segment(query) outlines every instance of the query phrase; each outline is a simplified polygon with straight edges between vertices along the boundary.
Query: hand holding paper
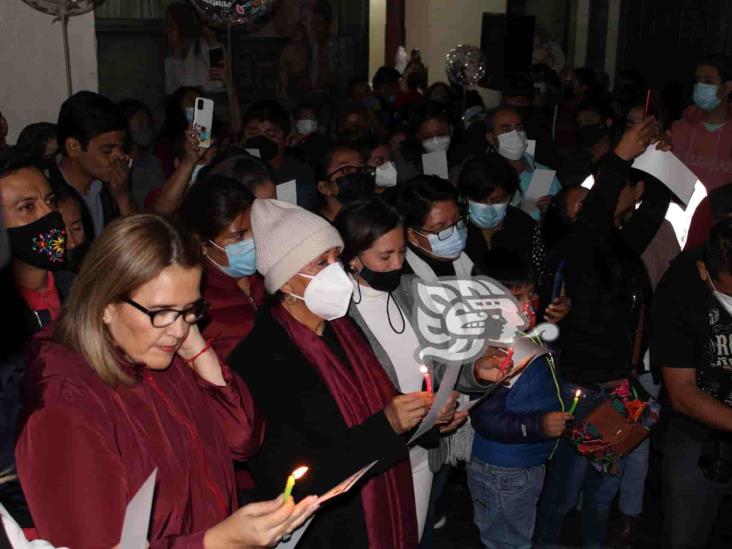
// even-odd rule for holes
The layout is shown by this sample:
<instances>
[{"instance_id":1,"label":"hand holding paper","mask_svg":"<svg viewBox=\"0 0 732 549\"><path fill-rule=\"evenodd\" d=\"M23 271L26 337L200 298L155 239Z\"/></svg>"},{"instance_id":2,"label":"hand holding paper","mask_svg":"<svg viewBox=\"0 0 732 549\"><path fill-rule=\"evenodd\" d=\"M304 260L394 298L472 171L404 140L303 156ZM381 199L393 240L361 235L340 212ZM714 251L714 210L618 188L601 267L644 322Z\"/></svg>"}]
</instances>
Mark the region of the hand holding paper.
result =
<instances>
[{"instance_id":1,"label":"hand holding paper","mask_svg":"<svg viewBox=\"0 0 732 549\"><path fill-rule=\"evenodd\" d=\"M271 546L277 544L287 533L295 530L308 520L317 509L317 497L311 496L305 498L296 505L291 498L281 496L273 500L249 504L236 511L226 519L205 532L204 546L209 547L241 546L246 547L256 547Z\"/></svg>"},{"instance_id":2,"label":"hand holding paper","mask_svg":"<svg viewBox=\"0 0 732 549\"><path fill-rule=\"evenodd\" d=\"M304 500L297 505L298 508L302 507L306 510L298 513L297 508L293 515L294 518L297 514L297 519L291 519L291 523L289 527L286 531L286 536L280 543L275 546L281 549L292 549L296 547L305 532L309 526L312 519L312 515L319 507L324 502L348 492L378 461L374 461L361 469L340 483L318 498L315 498L315 504L308 503L314 498L307 498L308 502L306 506Z\"/></svg>"}]
</instances>

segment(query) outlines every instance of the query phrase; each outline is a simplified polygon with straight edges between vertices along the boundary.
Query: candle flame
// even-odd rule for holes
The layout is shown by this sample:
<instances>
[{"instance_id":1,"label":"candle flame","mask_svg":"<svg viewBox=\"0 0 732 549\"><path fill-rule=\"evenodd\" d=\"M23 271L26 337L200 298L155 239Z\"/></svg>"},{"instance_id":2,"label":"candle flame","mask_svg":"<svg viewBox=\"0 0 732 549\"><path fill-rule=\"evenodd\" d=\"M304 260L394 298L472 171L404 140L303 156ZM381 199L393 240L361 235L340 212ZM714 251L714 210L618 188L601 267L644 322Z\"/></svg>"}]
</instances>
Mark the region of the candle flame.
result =
<instances>
[{"instance_id":1,"label":"candle flame","mask_svg":"<svg viewBox=\"0 0 732 549\"><path fill-rule=\"evenodd\" d=\"M419 367L419 371L423 374L427 374L429 372L428 368L424 365L423 365Z\"/></svg>"},{"instance_id":2,"label":"candle flame","mask_svg":"<svg viewBox=\"0 0 732 549\"><path fill-rule=\"evenodd\" d=\"M577 389L575 393L575 397L577 398L581 397L582 393L582 391L578 389Z\"/></svg>"},{"instance_id":3,"label":"candle flame","mask_svg":"<svg viewBox=\"0 0 732 549\"><path fill-rule=\"evenodd\" d=\"M298 480L304 476L308 472L309 468L307 466L303 466L294 470L292 474L293 477Z\"/></svg>"}]
</instances>

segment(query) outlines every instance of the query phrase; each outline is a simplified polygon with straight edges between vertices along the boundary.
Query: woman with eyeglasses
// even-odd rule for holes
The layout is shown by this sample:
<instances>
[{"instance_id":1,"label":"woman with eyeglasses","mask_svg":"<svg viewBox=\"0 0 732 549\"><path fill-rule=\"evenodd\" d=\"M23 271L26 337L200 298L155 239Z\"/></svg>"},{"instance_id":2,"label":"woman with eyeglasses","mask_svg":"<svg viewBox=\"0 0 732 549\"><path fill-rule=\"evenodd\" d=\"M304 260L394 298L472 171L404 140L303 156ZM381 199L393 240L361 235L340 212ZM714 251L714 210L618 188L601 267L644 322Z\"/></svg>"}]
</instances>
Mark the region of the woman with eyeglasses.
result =
<instances>
[{"instance_id":1,"label":"woman with eyeglasses","mask_svg":"<svg viewBox=\"0 0 732 549\"><path fill-rule=\"evenodd\" d=\"M457 191L450 182L434 175L426 176L416 176L406 183L399 193L396 204L405 221L408 247L405 257L408 268L406 273L412 273L424 280L431 281L443 276L470 277L474 263L464 252L467 235L466 225L459 207Z\"/></svg>"},{"instance_id":2,"label":"woman with eyeglasses","mask_svg":"<svg viewBox=\"0 0 732 549\"><path fill-rule=\"evenodd\" d=\"M126 506L152 472L158 471L148 539L151 548L184 547L247 547L274 544L313 511L314 498L306 498L296 507L291 500L256 503L237 510L232 459L246 459L257 450L262 434L248 390L215 353L196 325L207 309L200 293L201 251L198 241L157 215L141 214L122 218L109 225L92 247L70 293L66 313L55 328L44 330L35 341L35 359L26 371L24 396L26 416L16 449L17 469L39 535L55 545L79 548L112 547L119 542Z\"/></svg>"},{"instance_id":3,"label":"woman with eyeglasses","mask_svg":"<svg viewBox=\"0 0 732 549\"><path fill-rule=\"evenodd\" d=\"M436 386L440 384L445 371L444 365L424 364L416 359L420 343L410 318L414 299L411 295L411 287L407 284L400 285L406 249L405 227L400 214L380 197L361 198L344 207L334 222L345 243L341 259L353 277L355 293L349 315L362 330L382 366L397 390L405 393L422 390L424 378L420 367L424 365L429 368ZM466 420L467 413L456 413L457 392L445 406L438 417L438 427L410 448L410 459L420 537L423 531L429 504L433 475L428 465L428 449L437 445L440 435L454 431ZM476 380L472 364L461 372L459 388L471 392L481 392L493 385Z\"/></svg>"},{"instance_id":4,"label":"woman with eyeglasses","mask_svg":"<svg viewBox=\"0 0 732 549\"><path fill-rule=\"evenodd\" d=\"M373 168L368 167L358 146L352 143L338 143L326 154L323 166L323 173L318 184L318 190L321 196L323 205L320 210L320 215L332 222L343 206L362 196L374 195L376 191L375 177Z\"/></svg>"},{"instance_id":5,"label":"woman with eyeglasses","mask_svg":"<svg viewBox=\"0 0 732 549\"><path fill-rule=\"evenodd\" d=\"M309 473L296 484L294 494L323 494L366 465L378 462L352 491L333 500L319 512L298 545L300 549L323 547L389 549L418 547L412 480L405 434L423 420L433 401L432 395L418 390L399 396L362 333L346 315L353 293L353 284L338 259L344 244L336 229L323 218L291 204L274 200L255 200L252 209L252 225L257 255L257 268L264 277L266 290L274 296L271 306L260 309L252 332L229 356L229 362L245 380L267 425L261 450L248 464L256 482L255 493L259 499L275 496L285 478L299 466L309 466Z\"/></svg>"},{"instance_id":6,"label":"woman with eyeglasses","mask_svg":"<svg viewBox=\"0 0 732 549\"><path fill-rule=\"evenodd\" d=\"M226 357L231 351L250 331L254 323L257 309L263 305L265 297L264 281L256 272L256 255L251 228L251 207L256 197L239 181L218 175L205 175L191 188L178 213L181 220L200 240L204 257L203 266L202 294L209 305L208 317L202 323L204 338L212 338L214 347L221 357Z\"/></svg>"},{"instance_id":7,"label":"woman with eyeglasses","mask_svg":"<svg viewBox=\"0 0 732 549\"><path fill-rule=\"evenodd\" d=\"M510 205L511 200L519 190L519 179L516 172L506 159L496 153L486 153L470 157L462 167L458 182L458 189L462 199L467 202L468 218L466 253L474 262L482 262L483 257L492 249L507 249L518 254L530 263L536 275L538 286L542 287L550 282L547 267L547 256L540 227L530 215L518 208Z\"/></svg>"}]
</instances>

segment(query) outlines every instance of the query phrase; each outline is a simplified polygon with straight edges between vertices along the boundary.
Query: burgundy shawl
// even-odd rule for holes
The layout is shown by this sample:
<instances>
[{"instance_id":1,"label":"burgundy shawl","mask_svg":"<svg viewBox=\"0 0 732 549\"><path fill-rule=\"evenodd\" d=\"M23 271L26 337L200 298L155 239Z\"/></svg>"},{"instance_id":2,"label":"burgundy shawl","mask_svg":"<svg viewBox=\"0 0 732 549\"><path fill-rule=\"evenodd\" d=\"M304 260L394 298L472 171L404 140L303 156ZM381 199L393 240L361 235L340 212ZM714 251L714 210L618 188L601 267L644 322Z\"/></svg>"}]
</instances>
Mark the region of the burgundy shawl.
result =
<instances>
[{"instance_id":1,"label":"burgundy shawl","mask_svg":"<svg viewBox=\"0 0 732 549\"><path fill-rule=\"evenodd\" d=\"M342 364L337 356L316 334L295 319L280 306L272 308L272 315L285 330L306 358L314 367L327 386L349 428L359 425L372 415L383 410L396 395L394 387L365 339L348 318L342 318L329 323L350 362L350 367ZM413 485L409 460L404 460L383 473L369 479L360 490L370 548L412 548L418 546L417 526Z\"/></svg>"}]
</instances>

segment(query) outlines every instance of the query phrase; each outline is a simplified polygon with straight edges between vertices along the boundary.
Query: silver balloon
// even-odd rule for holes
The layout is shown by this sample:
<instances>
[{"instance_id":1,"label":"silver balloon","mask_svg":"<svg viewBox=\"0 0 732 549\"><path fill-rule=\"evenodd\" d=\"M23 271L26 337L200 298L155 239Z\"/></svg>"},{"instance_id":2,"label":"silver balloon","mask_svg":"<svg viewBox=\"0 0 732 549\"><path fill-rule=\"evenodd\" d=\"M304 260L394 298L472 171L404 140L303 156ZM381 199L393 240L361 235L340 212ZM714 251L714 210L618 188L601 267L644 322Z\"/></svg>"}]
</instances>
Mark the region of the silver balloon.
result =
<instances>
[{"instance_id":1,"label":"silver balloon","mask_svg":"<svg viewBox=\"0 0 732 549\"><path fill-rule=\"evenodd\" d=\"M193 0L193 4L198 10L202 14L216 24L246 25L254 23L269 14L272 10L276 0Z\"/></svg>"},{"instance_id":2,"label":"silver balloon","mask_svg":"<svg viewBox=\"0 0 732 549\"><path fill-rule=\"evenodd\" d=\"M475 85L486 75L486 60L481 50L476 46L460 44L447 53L445 66L448 78L452 82L461 86Z\"/></svg>"},{"instance_id":3,"label":"silver balloon","mask_svg":"<svg viewBox=\"0 0 732 549\"><path fill-rule=\"evenodd\" d=\"M97 0L23 0L24 3L35 9L51 15L59 17L79 15L87 12L93 9L97 3L102 3Z\"/></svg>"}]
</instances>

